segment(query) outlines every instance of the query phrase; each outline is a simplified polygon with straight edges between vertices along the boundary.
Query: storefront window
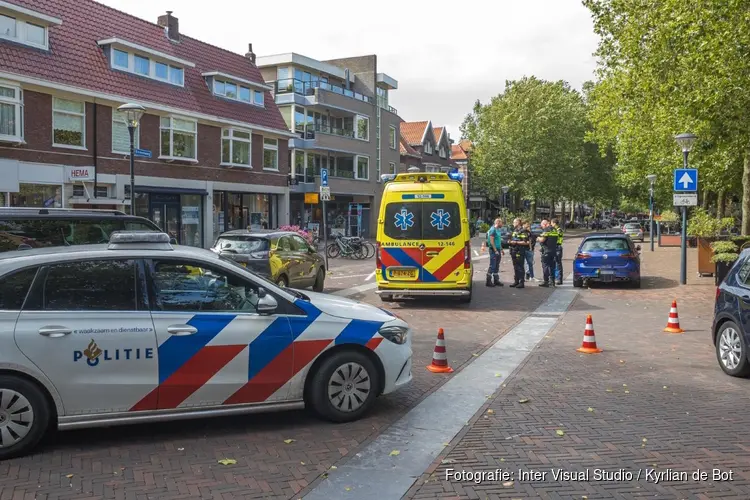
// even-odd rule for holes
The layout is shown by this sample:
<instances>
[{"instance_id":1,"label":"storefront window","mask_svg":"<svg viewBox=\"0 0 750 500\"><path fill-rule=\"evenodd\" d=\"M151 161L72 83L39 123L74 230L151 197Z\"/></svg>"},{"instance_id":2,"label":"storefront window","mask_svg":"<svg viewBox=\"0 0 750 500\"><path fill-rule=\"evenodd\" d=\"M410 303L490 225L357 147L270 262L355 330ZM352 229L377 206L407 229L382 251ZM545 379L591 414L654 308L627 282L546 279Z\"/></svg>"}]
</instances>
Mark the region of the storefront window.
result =
<instances>
[{"instance_id":1,"label":"storefront window","mask_svg":"<svg viewBox=\"0 0 750 500\"><path fill-rule=\"evenodd\" d=\"M10 207L28 207L63 208L62 191L62 185L32 184L20 184L18 193L10 193Z\"/></svg>"},{"instance_id":2,"label":"storefront window","mask_svg":"<svg viewBox=\"0 0 750 500\"><path fill-rule=\"evenodd\" d=\"M184 245L202 247L203 245L202 237L201 212L202 199L201 195L195 194L183 194L181 197L181 240Z\"/></svg>"},{"instance_id":3,"label":"storefront window","mask_svg":"<svg viewBox=\"0 0 750 500\"><path fill-rule=\"evenodd\" d=\"M226 193L214 192L214 215L215 237L219 232L224 231L222 214L223 200L226 199L229 216L226 230L247 229L254 231L273 228L275 225L273 220L275 207L273 205L276 201L276 195L249 193Z\"/></svg>"},{"instance_id":4,"label":"storefront window","mask_svg":"<svg viewBox=\"0 0 750 500\"><path fill-rule=\"evenodd\" d=\"M224 207L225 193L216 191L213 194L213 230L214 242L225 229L225 220Z\"/></svg>"}]
</instances>

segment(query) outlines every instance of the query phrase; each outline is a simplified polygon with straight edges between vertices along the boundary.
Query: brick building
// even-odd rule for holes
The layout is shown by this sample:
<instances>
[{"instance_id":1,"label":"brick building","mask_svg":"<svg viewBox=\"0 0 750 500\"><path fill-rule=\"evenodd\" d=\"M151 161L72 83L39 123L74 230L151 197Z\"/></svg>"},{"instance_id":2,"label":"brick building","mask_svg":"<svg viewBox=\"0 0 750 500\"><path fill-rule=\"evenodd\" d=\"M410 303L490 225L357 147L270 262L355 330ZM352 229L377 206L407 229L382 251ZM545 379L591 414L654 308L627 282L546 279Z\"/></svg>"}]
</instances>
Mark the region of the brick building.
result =
<instances>
[{"instance_id":1,"label":"brick building","mask_svg":"<svg viewBox=\"0 0 750 500\"><path fill-rule=\"evenodd\" d=\"M400 126L401 138L400 156L401 172L412 166L419 167L421 171L432 172L448 172L455 167L451 160L451 150L452 142L445 127L433 127L431 121L421 121L417 122L401 122Z\"/></svg>"},{"instance_id":2,"label":"brick building","mask_svg":"<svg viewBox=\"0 0 750 500\"><path fill-rule=\"evenodd\" d=\"M288 222L289 188L288 138L292 137L257 66L251 48L245 57L180 34L178 20L168 12L154 24L89 0L11 0L0 5L0 206L130 209L129 174L129 133L118 106L132 101L147 109L135 133L135 144L141 151L135 162L135 210L177 237L181 244L209 246L220 231L249 227L274 227Z\"/></svg>"}]
</instances>

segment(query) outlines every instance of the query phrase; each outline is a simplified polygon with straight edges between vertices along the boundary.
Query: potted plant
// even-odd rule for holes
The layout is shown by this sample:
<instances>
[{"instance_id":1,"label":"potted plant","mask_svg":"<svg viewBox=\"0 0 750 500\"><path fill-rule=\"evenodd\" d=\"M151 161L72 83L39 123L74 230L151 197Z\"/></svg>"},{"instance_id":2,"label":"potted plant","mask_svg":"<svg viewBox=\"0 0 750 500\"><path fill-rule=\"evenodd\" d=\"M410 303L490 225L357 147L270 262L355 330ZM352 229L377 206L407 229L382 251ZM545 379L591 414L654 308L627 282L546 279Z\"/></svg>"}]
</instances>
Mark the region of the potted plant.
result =
<instances>
[{"instance_id":1,"label":"potted plant","mask_svg":"<svg viewBox=\"0 0 750 500\"><path fill-rule=\"evenodd\" d=\"M694 210L693 216L688 220L687 235L697 238L698 254L698 271L699 275L713 275L716 271L716 266L712 259L714 252L710 246L712 242L718 240L721 236L722 231L733 226L734 222L733 218L729 218L717 219L709 214L705 209L699 207Z\"/></svg>"},{"instance_id":2,"label":"potted plant","mask_svg":"<svg viewBox=\"0 0 750 500\"><path fill-rule=\"evenodd\" d=\"M485 223L481 223L479 229L480 236L485 237L486 237L486 233L488 232L490 228L489 224Z\"/></svg>"},{"instance_id":3,"label":"potted plant","mask_svg":"<svg viewBox=\"0 0 750 500\"><path fill-rule=\"evenodd\" d=\"M734 262L739 257L737 245L731 241L716 241L710 244L714 254L711 259L711 262L715 264L715 284L718 286L723 280Z\"/></svg>"}]
</instances>

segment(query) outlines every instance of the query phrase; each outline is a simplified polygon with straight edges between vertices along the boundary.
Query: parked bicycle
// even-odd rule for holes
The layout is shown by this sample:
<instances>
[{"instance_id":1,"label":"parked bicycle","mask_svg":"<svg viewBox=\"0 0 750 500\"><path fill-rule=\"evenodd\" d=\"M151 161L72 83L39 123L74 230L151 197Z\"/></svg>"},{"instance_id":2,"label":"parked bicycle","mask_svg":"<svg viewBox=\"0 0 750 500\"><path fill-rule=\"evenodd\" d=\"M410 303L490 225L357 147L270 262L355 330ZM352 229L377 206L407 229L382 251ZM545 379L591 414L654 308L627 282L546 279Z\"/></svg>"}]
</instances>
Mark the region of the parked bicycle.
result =
<instances>
[{"instance_id":1,"label":"parked bicycle","mask_svg":"<svg viewBox=\"0 0 750 500\"><path fill-rule=\"evenodd\" d=\"M372 258L375 253L375 247L371 243L360 237L346 237L338 235L335 239L326 249L326 253L329 258L335 258L340 256L346 258L352 258L362 260Z\"/></svg>"}]
</instances>

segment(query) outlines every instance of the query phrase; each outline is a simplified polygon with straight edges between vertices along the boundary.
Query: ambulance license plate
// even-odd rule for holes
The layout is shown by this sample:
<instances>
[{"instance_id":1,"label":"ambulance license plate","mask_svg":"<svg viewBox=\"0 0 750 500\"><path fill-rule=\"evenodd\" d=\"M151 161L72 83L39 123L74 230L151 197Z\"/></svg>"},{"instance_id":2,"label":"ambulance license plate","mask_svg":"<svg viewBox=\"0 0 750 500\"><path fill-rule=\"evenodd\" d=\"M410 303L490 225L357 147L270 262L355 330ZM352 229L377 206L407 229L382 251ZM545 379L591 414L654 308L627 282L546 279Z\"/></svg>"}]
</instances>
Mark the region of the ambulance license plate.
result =
<instances>
[{"instance_id":1,"label":"ambulance license plate","mask_svg":"<svg viewBox=\"0 0 750 500\"><path fill-rule=\"evenodd\" d=\"M390 277L396 279L416 279L416 270L410 269L394 269L389 271Z\"/></svg>"}]
</instances>

